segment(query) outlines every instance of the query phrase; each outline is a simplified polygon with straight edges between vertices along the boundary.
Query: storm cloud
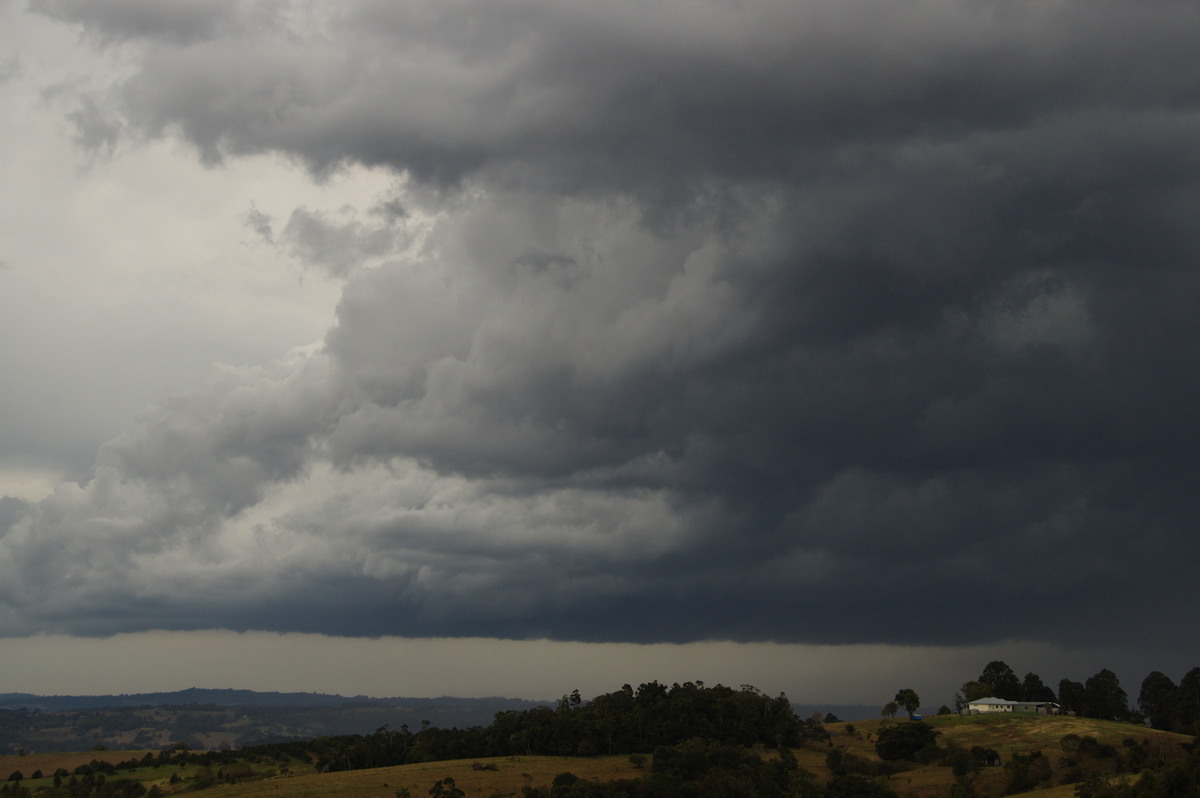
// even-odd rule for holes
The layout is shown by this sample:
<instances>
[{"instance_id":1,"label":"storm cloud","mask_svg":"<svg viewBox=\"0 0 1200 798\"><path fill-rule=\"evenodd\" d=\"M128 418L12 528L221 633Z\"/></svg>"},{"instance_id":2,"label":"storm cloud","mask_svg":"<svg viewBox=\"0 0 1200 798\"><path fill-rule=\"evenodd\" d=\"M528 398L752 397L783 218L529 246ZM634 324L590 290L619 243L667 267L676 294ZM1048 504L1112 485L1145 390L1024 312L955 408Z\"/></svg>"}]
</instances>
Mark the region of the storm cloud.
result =
<instances>
[{"instance_id":1,"label":"storm cloud","mask_svg":"<svg viewBox=\"0 0 1200 798\"><path fill-rule=\"evenodd\" d=\"M241 159L270 152L298 160L318 182L360 165L395 174L394 195L335 216L299 205L283 224L255 209L245 219L261 237L346 284L323 343L259 367L213 366L197 390L165 399L100 451L92 476L35 504L11 503L0 545L0 633L111 633L149 629L248 629L352 635L469 636L571 640L970 644L1005 638L1082 643L1117 636L1157 651L1177 651L1200 618L1187 593L1197 558L1197 359L1200 234L1200 100L1194 39L1200 16L1194 3L782 2L539 3L531 1L184 3L46 0L31 7L78 28L89 43L129 53L128 74L80 95L92 141L184 141L203 163L235 171Z\"/></svg>"}]
</instances>

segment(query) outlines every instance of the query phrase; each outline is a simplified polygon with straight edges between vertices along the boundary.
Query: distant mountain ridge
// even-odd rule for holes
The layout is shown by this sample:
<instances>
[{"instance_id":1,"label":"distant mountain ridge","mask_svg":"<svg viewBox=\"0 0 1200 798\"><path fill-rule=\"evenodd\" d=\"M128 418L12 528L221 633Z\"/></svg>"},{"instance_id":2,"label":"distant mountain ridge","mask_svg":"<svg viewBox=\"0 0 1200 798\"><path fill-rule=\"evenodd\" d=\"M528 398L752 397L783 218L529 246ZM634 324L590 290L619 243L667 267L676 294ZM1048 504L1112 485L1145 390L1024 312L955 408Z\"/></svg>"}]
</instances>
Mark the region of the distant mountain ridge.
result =
<instances>
[{"instance_id":1,"label":"distant mountain ridge","mask_svg":"<svg viewBox=\"0 0 1200 798\"><path fill-rule=\"evenodd\" d=\"M339 708L352 706L402 708L413 710L454 708L468 712L493 712L528 709L537 706L552 706L555 702L498 697L472 698L445 696L432 698L349 696L311 692L263 692L245 689L191 687L180 691L129 694L49 696L25 693L0 693L0 709L15 710L36 710L44 712L162 706L212 705L234 707L287 708ZM793 704L793 711L802 718L810 717L814 712L832 713L843 720L860 720L878 716L878 708L864 705Z\"/></svg>"},{"instance_id":2,"label":"distant mountain ridge","mask_svg":"<svg viewBox=\"0 0 1200 798\"><path fill-rule=\"evenodd\" d=\"M446 696L433 698L391 697L380 698L361 695L349 697L336 694L289 692L262 692L246 689L192 688L177 691L129 694L48 696L24 693L0 693L0 709L19 710L37 710L45 712L160 706L214 705L227 707L328 708L355 706L405 707L410 709L453 707L461 708L526 709L552 702L497 697L467 698Z\"/></svg>"},{"instance_id":3,"label":"distant mountain ridge","mask_svg":"<svg viewBox=\"0 0 1200 798\"><path fill-rule=\"evenodd\" d=\"M313 739L334 735L368 735L382 727L462 729L490 726L498 713L553 706L555 702L495 697L471 698L444 696L435 698L347 696L318 693L278 692L194 687L181 691L89 696L46 696L24 693L0 693L0 752L89 750L98 745L113 749L160 749L180 742L193 749L239 748L247 745ZM866 707L846 705L792 705L793 711L803 719L832 713L843 720L873 717L878 711Z\"/></svg>"},{"instance_id":4,"label":"distant mountain ridge","mask_svg":"<svg viewBox=\"0 0 1200 798\"><path fill-rule=\"evenodd\" d=\"M235 748L252 744L312 739L332 735L369 734L383 726L394 728L466 728L490 725L497 713L513 710L523 711L551 703L520 699L441 697L434 698L346 696L315 693L256 692L252 690L191 688L179 691L95 696L46 696L24 693L0 693L0 752L87 750L99 745L112 749L159 749L178 742L194 749Z\"/></svg>"}]
</instances>

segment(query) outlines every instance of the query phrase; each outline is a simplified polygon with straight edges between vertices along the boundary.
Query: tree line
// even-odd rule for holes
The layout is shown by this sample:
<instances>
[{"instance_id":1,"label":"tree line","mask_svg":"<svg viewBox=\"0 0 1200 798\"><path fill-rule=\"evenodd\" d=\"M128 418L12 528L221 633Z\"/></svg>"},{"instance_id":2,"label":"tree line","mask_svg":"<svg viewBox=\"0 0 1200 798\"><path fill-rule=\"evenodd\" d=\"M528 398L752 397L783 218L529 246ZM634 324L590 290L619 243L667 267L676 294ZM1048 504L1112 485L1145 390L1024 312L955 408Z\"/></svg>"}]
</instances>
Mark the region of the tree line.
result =
<instances>
[{"instance_id":1,"label":"tree line","mask_svg":"<svg viewBox=\"0 0 1200 798\"><path fill-rule=\"evenodd\" d=\"M520 755L584 755L646 753L696 737L745 746L761 744L773 749L800 744L815 728L798 720L786 696L771 697L746 684L739 689L722 686L706 687L701 681L666 686L655 681L633 688L629 685L584 702L578 691L562 697L556 706L497 713L491 726L456 729L427 728L415 733L407 728L380 727L373 735L320 738L309 743L313 758L323 770L339 770L460 758Z\"/></svg>"},{"instance_id":2,"label":"tree line","mask_svg":"<svg viewBox=\"0 0 1200 798\"><path fill-rule=\"evenodd\" d=\"M1082 683L1064 677L1059 683L1057 692L1044 683L1036 673L1028 672L1022 680L1004 661L997 660L988 663L978 678L964 683L955 697L956 708L960 711L971 701L989 697L1018 701L1058 703L1063 712L1104 720L1143 721L1157 729L1192 734L1200 731L1200 667L1194 667L1184 675L1178 685L1169 677L1158 671L1151 672L1141 683L1136 709L1130 706L1129 697L1115 673L1105 667Z\"/></svg>"}]
</instances>

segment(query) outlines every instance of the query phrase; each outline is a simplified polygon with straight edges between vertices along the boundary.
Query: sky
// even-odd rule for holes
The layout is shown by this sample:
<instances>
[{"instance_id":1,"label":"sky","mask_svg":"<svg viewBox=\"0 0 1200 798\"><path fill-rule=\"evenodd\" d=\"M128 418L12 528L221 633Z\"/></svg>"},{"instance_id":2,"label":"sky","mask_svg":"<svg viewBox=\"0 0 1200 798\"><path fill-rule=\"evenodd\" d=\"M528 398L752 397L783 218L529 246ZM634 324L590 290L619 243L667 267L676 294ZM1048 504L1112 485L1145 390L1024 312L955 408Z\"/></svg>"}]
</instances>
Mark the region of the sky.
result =
<instances>
[{"instance_id":1,"label":"sky","mask_svg":"<svg viewBox=\"0 0 1200 798\"><path fill-rule=\"evenodd\" d=\"M1050 683L1113 668L1132 697L1151 669L1177 678L1200 662L1196 589L1200 364L1200 95L1194 2L894 0L489 0L0 0L0 674L0 692L93 693L224 687L396 696L597 694L645 680L745 683L804 702L881 704L912 685L935 707L997 657Z\"/></svg>"}]
</instances>

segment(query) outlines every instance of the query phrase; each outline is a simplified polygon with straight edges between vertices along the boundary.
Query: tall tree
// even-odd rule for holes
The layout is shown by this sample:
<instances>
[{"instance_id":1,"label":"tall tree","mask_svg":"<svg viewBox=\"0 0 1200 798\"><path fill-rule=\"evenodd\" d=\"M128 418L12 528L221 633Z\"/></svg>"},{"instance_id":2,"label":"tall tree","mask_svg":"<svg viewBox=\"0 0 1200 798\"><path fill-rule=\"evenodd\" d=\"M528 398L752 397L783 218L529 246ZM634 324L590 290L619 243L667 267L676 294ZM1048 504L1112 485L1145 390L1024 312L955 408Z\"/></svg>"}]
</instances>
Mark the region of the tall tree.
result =
<instances>
[{"instance_id":1,"label":"tall tree","mask_svg":"<svg viewBox=\"0 0 1200 798\"><path fill-rule=\"evenodd\" d=\"M1142 682L1138 700L1138 706L1153 728L1162 730L1173 731L1179 723L1178 702L1179 690L1171 679L1159 671L1152 671Z\"/></svg>"},{"instance_id":2,"label":"tall tree","mask_svg":"<svg viewBox=\"0 0 1200 798\"><path fill-rule=\"evenodd\" d=\"M1129 713L1127 693L1121 688L1117 675L1110 670L1103 669L1085 681L1085 714L1089 717L1108 720L1117 720L1126 718Z\"/></svg>"},{"instance_id":3,"label":"tall tree","mask_svg":"<svg viewBox=\"0 0 1200 798\"><path fill-rule=\"evenodd\" d=\"M1022 695L1020 700L1028 702L1051 702L1055 701L1055 695L1054 691L1043 683L1039 675L1029 671L1025 676L1022 685Z\"/></svg>"},{"instance_id":4,"label":"tall tree","mask_svg":"<svg viewBox=\"0 0 1200 798\"><path fill-rule=\"evenodd\" d=\"M1059 681L1058 702L1064 712L1073 712L1077 714L1083 714L1085 702L1085 688L1082 683L1065 678Z\"/></svg>"},{"instance_id":5,"label":"tall tree","mask_svg":"<svg viewBox=\"0 0 1200 798\"><path fill-rule=\"evenodd\" d=\"M913 690L909 688L905 688L898 691L894 699L896 704L905 709L911 719L921 704L918 694Z\"/></svg>"},{"instance_id":6,"label":"tall tree","mask_svg":"<svg viewBox=\"0 0 1200 798\"><path fill-rule=\"evenodd\" d=\"M1021 682L1012 669L1005 662L997 660L987 664L977 681L988 685L991 689L992 696L1008 700L1021 700Z\"/></svg>"},{"instance_id":7,"label":"tall tree","mask_svg":"<svg viewBox=\"0 0 1200 798\"><path fill-rule=\"evenodd\" d=\"M1186 673L1179 684L1178 697L1178 718L1180 730L1189 734L1194 734L1200 731L1197 725L1200 721L1200 667L1194 667Z\"/></svg>"},{"instance_id":8,"label":"tall tree","mask_svg":"<svg viewBox=\"0 0 1200 798\"><path fill-rule=\"evenodd\" d=\"M979 681L973 681L964 682L960 689L965 703L992 696L992 687Z\"/></svg>"}]
</instances>

